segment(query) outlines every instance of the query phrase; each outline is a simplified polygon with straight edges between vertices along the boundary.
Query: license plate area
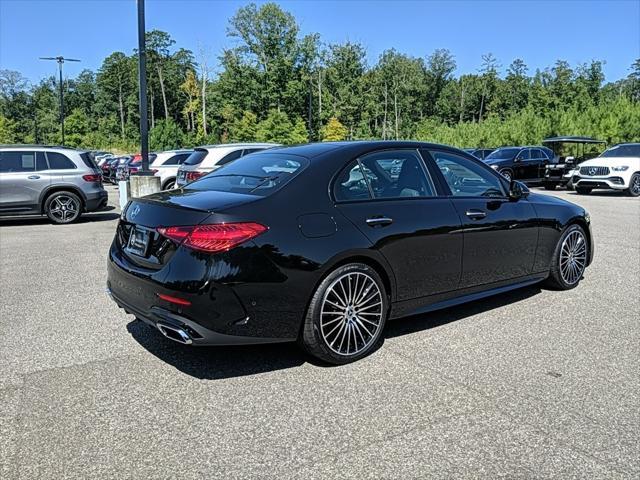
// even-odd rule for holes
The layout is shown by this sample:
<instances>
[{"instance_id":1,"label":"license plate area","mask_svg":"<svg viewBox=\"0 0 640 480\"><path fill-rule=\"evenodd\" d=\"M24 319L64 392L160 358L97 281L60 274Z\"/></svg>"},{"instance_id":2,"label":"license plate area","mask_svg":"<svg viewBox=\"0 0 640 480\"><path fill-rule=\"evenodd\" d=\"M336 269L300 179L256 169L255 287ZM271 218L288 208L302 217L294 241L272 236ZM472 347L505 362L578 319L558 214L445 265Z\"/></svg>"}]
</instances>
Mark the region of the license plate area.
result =
<instances>
[{"instance_id":1,"label":"license plate area","mask_svg":"<svg viewBox=\"0 0 640 480\"><path fill-rule=\"evenodd\" d=\"M148 255L152 234L150 230L146 228L138 226L132 226L130 232L125 250L129 253L146 258Z\"/></svg>"}]
</instances>

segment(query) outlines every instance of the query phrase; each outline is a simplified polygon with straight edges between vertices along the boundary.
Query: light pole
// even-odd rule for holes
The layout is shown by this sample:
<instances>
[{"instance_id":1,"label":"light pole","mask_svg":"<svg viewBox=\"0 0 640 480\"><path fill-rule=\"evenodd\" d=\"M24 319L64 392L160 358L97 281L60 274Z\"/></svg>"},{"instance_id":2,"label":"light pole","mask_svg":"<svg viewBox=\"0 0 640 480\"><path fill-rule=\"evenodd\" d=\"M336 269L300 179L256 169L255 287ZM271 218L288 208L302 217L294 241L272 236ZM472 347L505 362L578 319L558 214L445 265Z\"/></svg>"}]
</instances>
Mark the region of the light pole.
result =
<instances>
[{"instance_id":1,"label":"light pole","mask_svg":"<svg viewBox=\"0 0 640 480\"><path fill-rule=\"evenodd\" d=\"M140 121L141 153L142 166L140 174L145 175L149 175L148 139L147 96L146 73L146 49L145 26L145 4L144 0L137 0L138 32L139 87Z\"/></svg>"},{"instance_id":2,"label":"light pole","mask_svg":"<svg viewBox=\"0 0 640 480\"><path fill-rule=\"evenodd\" d=\"M63 56L58 56L56 57L40 57L41 60L57 61L59 68L59 92L60 112L61 134L61 143L64 147L65 140L64 119L64 105L63 80L63 75L62 73L64 61L75 62L81 62L77 59L64 58Z\"/></svg>"}]
</instances>

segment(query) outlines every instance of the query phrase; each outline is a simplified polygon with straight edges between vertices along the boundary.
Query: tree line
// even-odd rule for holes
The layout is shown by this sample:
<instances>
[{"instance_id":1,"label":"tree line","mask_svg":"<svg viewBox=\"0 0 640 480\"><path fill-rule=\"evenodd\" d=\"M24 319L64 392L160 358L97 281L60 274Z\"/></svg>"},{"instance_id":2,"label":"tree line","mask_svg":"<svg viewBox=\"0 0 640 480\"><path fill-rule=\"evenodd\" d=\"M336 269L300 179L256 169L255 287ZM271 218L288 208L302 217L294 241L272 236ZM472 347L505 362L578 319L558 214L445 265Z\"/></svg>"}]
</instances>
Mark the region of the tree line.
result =
<instances>
[{"instance_id":1,"label":"tree line","mask_svg":"<svg viewBox=\"0 0 640 480\"><path fill-rule=\"evenodd\" d=\"M490 53L483 55L477 72L456 76L456 59L447 49L437 49L423 59L390 49L382 53L375 64L369 66L365 48L359 43L324 44L318 34L302 35L295 17L272 2L258 6L253 3L239 9L229 21L227 34L235 46L223 50L216 63L205 45L195 51L177 47L169 33L157 30L146 33L150 145L155 150L210 143L242 141L267 141L288 144L322 140L365 139L415 139L472 147L538 143L548 135L589 135L611 142L640 141L640 58L631 65L627 78L605 83L602 60L574 66L560 60L546 69L531 72L522 59L514 59L506 68ZM138 150L139 137L137 51L115 52L105 58L98 71L84 70L77 76L64 81L66 143L71 146L126 151ZM60 143L57 79L53 76L32 85L18 72L0 69L0 143Z\"/></svg>"}]
</instances>

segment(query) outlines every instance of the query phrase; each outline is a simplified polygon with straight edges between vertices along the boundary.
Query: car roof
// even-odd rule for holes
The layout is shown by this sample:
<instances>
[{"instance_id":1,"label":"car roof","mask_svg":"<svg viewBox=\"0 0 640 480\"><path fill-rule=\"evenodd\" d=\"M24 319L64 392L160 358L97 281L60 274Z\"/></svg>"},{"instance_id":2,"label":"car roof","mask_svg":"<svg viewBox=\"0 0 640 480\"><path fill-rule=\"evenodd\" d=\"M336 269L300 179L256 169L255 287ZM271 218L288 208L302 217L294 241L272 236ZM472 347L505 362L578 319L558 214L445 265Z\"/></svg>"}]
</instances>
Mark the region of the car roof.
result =
<instances>
[{"instance_id":1,"label":"car roof","mask_svg":"<svg viewBox=\"0 0 640 480\"><path fill-rule=\"evenodd\" d=\"M89 150L57 145L30 144L0 144L0 149L23 149L27 148L32 149L60 150L72 151L81 153L90 151Z\"/></svg>"},{"instance_id":2,"label":"car roof","mask_svg":"<svg viewBox=\"0 0 640 480\"><path fill-rule=\"evenodd\" d=\"M321 156L327 153L340 151L350 155L355 156L366 153L370 150L400 148L441 148L452 150L463 151L454 147L426 142L414 141L380 140L375 140L371 141L352 141L330 142L322 142L305 144L268 150L260 153L260 155L273 155L281 152L288 154L296 155L310 159Z\"/></svg>"},{"instance_id":3,"label":"car roof","mask_svg":"<svg viewBox=\"0 0 640 480\"><path fill-rule=\"evenodd\" d=\"M205 149L209 150L214 149L234 149L241 148L264 147L271 147L280 146L280 144L272 143L250 143L236 143L218 144L202 145L194 148L199 149Z\"/></svg>"},{"instance_id":4,"label":"car roof","mask_svg":"<svg viewBox=\"0 0 640 480\"><path fill-rule=\"evenodd\" d=\"M606 141L595 139L591 137L581 136L561 136L557 137L552 137L544 139L542 143L574 143L597 144L601 144L606 143Z\"/></svg>"}]
</instances>

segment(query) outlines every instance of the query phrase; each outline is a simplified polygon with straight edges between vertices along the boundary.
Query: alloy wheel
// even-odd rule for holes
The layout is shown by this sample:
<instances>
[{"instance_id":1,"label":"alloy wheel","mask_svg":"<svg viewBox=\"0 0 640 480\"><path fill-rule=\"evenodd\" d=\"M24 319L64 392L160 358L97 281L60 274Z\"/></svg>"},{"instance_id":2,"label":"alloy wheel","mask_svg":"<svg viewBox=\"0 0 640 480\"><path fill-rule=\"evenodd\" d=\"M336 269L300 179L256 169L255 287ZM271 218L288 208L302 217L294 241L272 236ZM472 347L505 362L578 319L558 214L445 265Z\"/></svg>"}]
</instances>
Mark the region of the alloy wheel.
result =
<instances>
[{"instance_id":1,"label":"alloy wheel","mask_svg":"<svg viewBox=\"0 0 640 480\"><path fill-rule=\"evenodd\" d=\"M634 196L639 196L640 194L640 175L635 175L633 176L632 181L630 188L631 191Z\"/></svg>"},{"instance_id":2,"label":"alloy wheel","mask_svg":"<svg viewBox=\"0 0 640 480\"><path fill-rule=\"evenodd\" d=\"M61 223L67 223L72 221L79 215L80 205L74 198L64 195L56 196L51 203L49 211L50 211L51 215Z\"/></svg>"},{"instance_id":3,"label":"alloy wheel","mask_svg":"<svg viewBox=\"0 0 640 480\"><path fill-rule=\"evenodd\" d=\"M333 281L326 291L323 300L320 315L320 329L322 337L327 347L336 354L346 356L356 355L369 347L376 338L384 317L382 292L372 277L362 272L352 272L345 274Z\"/></svg>"},{"instance_id":4,"label":"alloy wheel","mask_svg":"<svg viewBox=\"0 0 640 480\"><path fill-rule=\"evenodd\" d=\"M564 281L569 285L574 285L580 280L586 267L587 255L587 247L586 240L582 232L578 230L573 230L567 235L562 244L560 254L560 273Z\"/></svg>"}]
</instances>

